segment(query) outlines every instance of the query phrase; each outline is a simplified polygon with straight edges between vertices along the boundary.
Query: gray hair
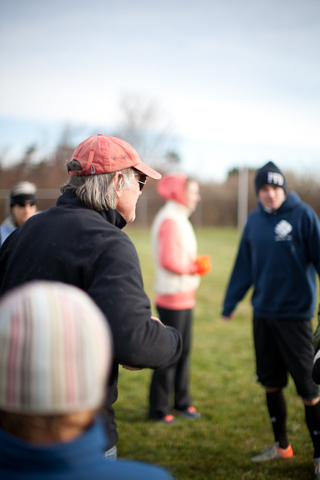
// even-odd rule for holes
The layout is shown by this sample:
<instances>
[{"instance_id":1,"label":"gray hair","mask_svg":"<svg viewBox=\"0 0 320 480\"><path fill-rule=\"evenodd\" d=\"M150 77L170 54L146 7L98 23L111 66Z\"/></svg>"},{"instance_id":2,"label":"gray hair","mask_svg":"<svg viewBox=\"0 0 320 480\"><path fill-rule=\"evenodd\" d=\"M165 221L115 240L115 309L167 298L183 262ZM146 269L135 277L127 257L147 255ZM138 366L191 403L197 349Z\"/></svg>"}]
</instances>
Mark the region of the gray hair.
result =
<instances>
[{"instance_id":1,"label":"gray hair","mask_svg":"<svg viewBox=\"0 0 320 480\"><path fill-rule=\"evenodd\" d=\"M122 190L130 187L134 181L134 171L131 167L124 170L103 174L84 176L70 176L69 181L59 189L63 193L70 189L74 190L77 196L87 207L98 211L103 210L116 209L117 205L117 199L115 187L113 180L117 173L121 174L118 185L119 189ZM80 163L76 160L72 160L66 163L68 171L77 171L82 170Z\"/></svg>"}]
</instances>

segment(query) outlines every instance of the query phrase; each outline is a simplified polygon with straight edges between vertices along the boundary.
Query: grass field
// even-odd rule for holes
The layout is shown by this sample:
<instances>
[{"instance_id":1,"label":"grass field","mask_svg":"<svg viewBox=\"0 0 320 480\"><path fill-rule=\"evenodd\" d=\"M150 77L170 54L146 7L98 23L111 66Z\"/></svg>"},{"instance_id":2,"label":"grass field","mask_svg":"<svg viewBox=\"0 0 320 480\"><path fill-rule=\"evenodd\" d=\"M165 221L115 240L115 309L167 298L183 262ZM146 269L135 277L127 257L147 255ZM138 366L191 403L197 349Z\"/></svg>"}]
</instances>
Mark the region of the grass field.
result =
<instances>
[{"instance_id":1,"label":"grass field","mask_svg":"<svg viewBox=\"0 0 320 480\"><path fill-rule=\"evenodd\" d=\"M222 322L220 318L222 300L239 241L239 232L230 228L197 229L199 253L210 253L213 266L212 272L203 278L197 294L193 341L191 376L191 388L194 404L203 416L200 420L193 422L182 420L170 426L149 421L147 417L148 405L148 392L151 375L150 370L132 372L121 369L119 380L119 398L115 406L119 435L118 456L150 462L167 467L177 479L184 480L194 479L201 480L310 480L315 478L312 464L313 452L311 441L304 419L304 410L291 378L286 393L288 408L288 432L296 457L288 461L279 460L262 464L251 464L249 458L271 444L273 440L262 387L255 382L255 370L251 329L251 311L249 296L238 306L236 318L230 322ZM136 246L140 258L146 290L151 299L153 298L153 264L151 254L149 231L135 230L131 225L126 230Z\"/></svg>"}]
</instances>

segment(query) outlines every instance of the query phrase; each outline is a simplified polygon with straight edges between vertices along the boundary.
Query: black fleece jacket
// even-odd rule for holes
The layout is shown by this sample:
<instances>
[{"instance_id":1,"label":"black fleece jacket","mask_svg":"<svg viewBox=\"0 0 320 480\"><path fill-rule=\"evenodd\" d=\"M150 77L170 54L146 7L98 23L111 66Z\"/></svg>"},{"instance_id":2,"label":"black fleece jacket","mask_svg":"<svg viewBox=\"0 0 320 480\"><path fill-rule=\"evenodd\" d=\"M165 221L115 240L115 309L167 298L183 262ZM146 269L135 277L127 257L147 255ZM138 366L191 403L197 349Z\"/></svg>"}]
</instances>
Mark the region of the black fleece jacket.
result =
<instances>
[{"instance_id":1,"label":"black fleece jacket","mask_svg":"<svg viewBox=\"0 0 320 480\"><path fill-rule=\"evenodd\" d=\"M77 197L73 191L69 190L58 198L56 206L34 216L9 236L0 249L0 295L11 289L28 281L37 280L59 281L77 286L89 294L106 316L111 328L114 344L114 362L108 388L108 395L104 409L108 437L110 441L109 448L116 444L117 435L112 404L117 400L118 363L140 368L160 368L173 363L180 357L182 346L181 336L174 328L162 326L159 322L151 320L151 307L150 302L144 290L139 260L135 247L127 235L120 230L127 224L117 210L113 210L97 212L85 206Z\"/></svg>"}]
</instances>

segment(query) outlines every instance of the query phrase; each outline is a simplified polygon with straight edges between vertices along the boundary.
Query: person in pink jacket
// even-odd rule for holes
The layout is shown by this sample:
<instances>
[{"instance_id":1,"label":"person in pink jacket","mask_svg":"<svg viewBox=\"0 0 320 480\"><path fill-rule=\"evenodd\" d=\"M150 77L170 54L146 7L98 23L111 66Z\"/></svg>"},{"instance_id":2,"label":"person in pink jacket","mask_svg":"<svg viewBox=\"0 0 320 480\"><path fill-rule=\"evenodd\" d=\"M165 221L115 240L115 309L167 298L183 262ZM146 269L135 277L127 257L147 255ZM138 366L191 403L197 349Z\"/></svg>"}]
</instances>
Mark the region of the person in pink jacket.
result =
<instances>
[{"instance_id":1,"label":"person in pink jacket","mask_svg":"<svg viewBox=\"0 0 320 480\"><path fill-rule=\"evenodd\" d=\"M155 370L152 376L150 391L150 397L149 418L169 424L176 422L175 414L191 420L201 418L200 414L192 404L192 400L189 391L189 360L191 341L193 309L195 305L195 294L200 282L200 276L207 273L212 269L209 255L197 256L197 240L192 226L189 217L195 210L200 199L198 183L181 173L164 176L158 183L158 194L167 201L155 217L151 230L153 253L156 271L155 290L156 294L155 301L161 322L168 326L173 326L181 333L183 341L183 351L178 361L170 366ZM171 396L174 392L174 401L172 413L170 408Z\"/></svg>"}]
</instances>

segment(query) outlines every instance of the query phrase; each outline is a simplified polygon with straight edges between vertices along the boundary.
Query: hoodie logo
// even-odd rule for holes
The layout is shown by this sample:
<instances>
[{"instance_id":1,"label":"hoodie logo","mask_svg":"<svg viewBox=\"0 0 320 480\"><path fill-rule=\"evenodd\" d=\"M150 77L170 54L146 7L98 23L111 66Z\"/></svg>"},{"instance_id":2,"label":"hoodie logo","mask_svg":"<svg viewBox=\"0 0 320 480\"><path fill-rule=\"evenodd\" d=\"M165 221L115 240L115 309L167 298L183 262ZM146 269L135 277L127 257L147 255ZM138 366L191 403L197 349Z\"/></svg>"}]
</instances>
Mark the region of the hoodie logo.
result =
<instances>
[{"instance_id":1,"label":"hoodie logo","mask_svg":"<svg viewBox=\"0 0 320 480\"><path fill-rule=\"evenodd\" d=\"M276 235L275 240L276 241L288 241L292 240L292 235L288 235L292 230L292 225L285 220L282 220L276 225L274 230Z\"/></svg>"}]
</instances>

